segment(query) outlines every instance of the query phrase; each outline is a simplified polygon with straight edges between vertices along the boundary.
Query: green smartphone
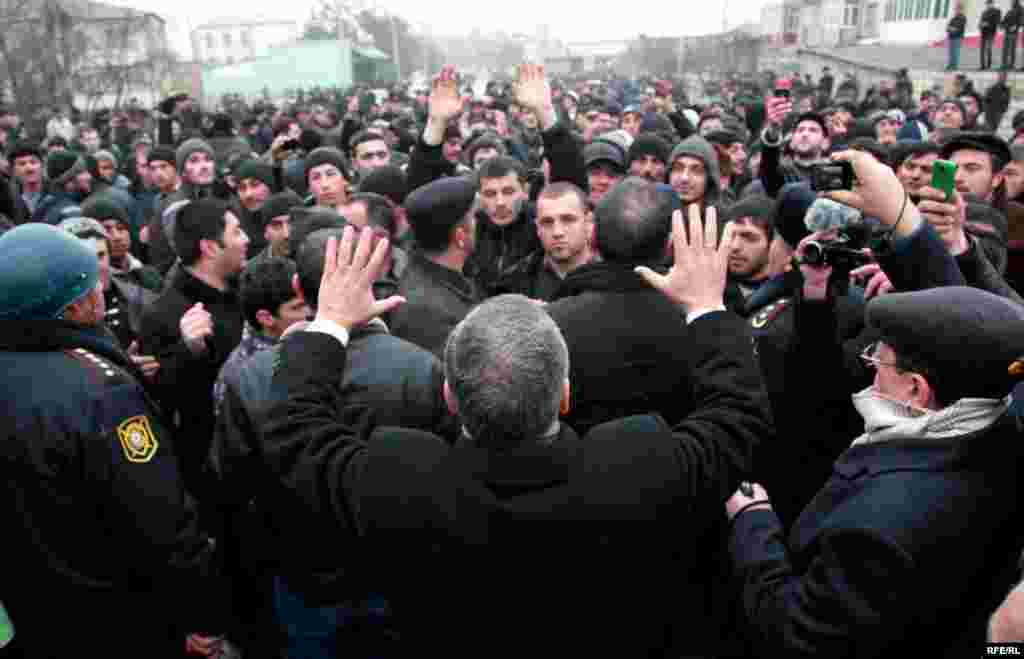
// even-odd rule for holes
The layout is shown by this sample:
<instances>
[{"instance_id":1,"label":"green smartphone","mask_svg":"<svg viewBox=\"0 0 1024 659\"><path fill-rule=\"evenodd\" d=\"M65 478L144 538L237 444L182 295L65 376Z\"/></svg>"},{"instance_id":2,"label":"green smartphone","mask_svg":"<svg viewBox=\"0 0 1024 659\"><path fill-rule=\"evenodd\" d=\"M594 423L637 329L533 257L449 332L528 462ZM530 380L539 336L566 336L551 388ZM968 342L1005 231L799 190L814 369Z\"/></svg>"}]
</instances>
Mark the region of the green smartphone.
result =
<instances>
[{"instance_id":1,"label":"green smartphone","mask_svg":"<svg viewBox=\"0 0 1024 659\"><path fill-rule=\"evenodd\" d=\"M934 161L933 166L932 178L930 187L944 191L946 202L951 198L955 185L955 174L958 166L952 161L938 159Z\"/></svg>"}]
</instances>

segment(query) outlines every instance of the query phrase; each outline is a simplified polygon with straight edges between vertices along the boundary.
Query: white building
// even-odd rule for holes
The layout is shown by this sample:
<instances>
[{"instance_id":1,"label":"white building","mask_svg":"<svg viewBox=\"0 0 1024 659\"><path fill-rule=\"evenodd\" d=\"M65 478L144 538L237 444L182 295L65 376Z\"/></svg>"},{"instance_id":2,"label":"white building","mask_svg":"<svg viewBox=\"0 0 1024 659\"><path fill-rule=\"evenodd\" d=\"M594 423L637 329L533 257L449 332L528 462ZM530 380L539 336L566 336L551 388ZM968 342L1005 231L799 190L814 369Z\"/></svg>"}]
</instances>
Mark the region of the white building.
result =
<instances>
[{"instance_id":1,"label":"white building","mask_svg":"<svg viewBox=\"0 0 1024 659\"><path fill-rule=\"evenodd\" d=\"M761 13L761 32L770 45L822 49L851 45L867 40L878 39L881 35L880 22L884 0L784 0L783 2L764 6Z\"/></svg>"},{"instance_id":2,"label":"white building","mask_svg":"<svg viewBox=\"0 0 1024 659\"><path fill-rule=\"evenodd\" d=\"M881 35L883 41L893 43L920 43L945 39L946 27L957 0L884 0ZM963 0L964 9L967 19L967 33L976 32L979 18L985 7L984 0ZM995 4L1005 11L1009 8L1009 2L1001 1Z\"/></svg>"},{"instance_id":3,"label":"white building","mask_svg":"<svg viewBox=\"0 0 1024 659\"><path fill-rule=\"evenodd\" d=\"M299 22L285 19L237 18L222 18L208 22L194 29L191 34L191 42L194 61L204 64L218 65L229 64L268 54L273 47L297 40L301 34Z\"/></svg>"}]
</instances>

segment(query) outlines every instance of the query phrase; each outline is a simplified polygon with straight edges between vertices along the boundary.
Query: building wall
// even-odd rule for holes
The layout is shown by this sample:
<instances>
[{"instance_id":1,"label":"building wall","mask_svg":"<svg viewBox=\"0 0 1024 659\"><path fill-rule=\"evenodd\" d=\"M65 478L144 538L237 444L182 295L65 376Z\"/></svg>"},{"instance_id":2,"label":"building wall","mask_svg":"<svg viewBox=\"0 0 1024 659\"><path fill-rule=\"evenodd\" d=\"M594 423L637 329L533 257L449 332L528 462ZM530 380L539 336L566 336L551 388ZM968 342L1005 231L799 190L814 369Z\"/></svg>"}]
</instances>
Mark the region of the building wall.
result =
<instances>
[{"instance_id":1,"label":"building wall","mask_svg":"<svg viewBox=\"0 0 1024 659\"><path fill-rule=\"evenodd\" d=\"M249 24L219 24L197 28L192 34L192 42L194 59L205 64L230 64L247 59L269 54L273 47L296 40L301 35L297 22L280 22Z\"/></svg>"},{"instance_id":2,"label":"building wall","mask_svg":"<svg viewBox=\"0 0 1024 659\"><path fill-rule=\"evenodd\" d=\"M945 28L957 0L886 0L879 9L882 13L880 35L883 42L901 43L906 42L919 43L944 39L946 35ZM967 19L967 33L977 31L977 25L980 15L984 8L984 0L963 0L964 8Z\"/></svg>"}]
</instances>

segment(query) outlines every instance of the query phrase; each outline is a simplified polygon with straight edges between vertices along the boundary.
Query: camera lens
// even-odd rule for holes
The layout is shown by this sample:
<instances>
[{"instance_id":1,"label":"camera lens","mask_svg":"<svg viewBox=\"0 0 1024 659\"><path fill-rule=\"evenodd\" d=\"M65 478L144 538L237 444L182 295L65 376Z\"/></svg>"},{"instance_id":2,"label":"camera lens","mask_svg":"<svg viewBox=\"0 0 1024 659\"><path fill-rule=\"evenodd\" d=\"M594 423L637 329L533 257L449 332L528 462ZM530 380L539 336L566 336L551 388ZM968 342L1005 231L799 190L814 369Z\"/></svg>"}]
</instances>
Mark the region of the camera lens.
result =
<instances>
[{"instance_id":1,"label":"camera lens","mask_svg":"<svg viewBox=\"0 0 1024 659\"><path fill-rule=\"evenodd\" d=\"M816 266L823 265L825 261L825 250L823 245L816 241L811 241L806 244L803 252L802 261L809 265Z\"/></svg>"}]
</instances>

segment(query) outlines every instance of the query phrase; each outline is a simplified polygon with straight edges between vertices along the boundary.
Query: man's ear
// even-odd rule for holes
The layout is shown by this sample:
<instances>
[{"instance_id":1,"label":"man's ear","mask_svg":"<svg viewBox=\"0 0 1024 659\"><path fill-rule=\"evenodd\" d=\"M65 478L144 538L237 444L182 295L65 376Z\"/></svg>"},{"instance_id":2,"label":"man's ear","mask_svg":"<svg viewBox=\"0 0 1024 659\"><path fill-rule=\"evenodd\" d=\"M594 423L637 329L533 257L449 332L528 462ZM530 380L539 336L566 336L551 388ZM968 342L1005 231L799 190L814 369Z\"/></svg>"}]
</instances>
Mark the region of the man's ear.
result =
<instances>
[{"instance_id":1,"label":"man's ear","mask_svg":"<svg viewBox=\"0 0 1024 659\"><path fill-rule=\"evenodd\" d=\"M570 401L571 393L570 381L566 378L563 383L562 397L560 404L559 412L562 417L566 416L569 414L571 407Z\"/></svg>"},{"instance_id":2,"label":"man's ear","mask_svg":"<svg viewBox=\"0 0 1024 659\"><path fill-rule=\"evenodd\" d=\"M449 411L452 416L458 416L458 408L457 403L453 394L451 391L447 380L445 380L443 387L443 393L445 401Z\"/></svg>"},{"instance_id":3,"label":"man's ear","mask_svg":"<svg viewBox=\"0 0 1024 659\"><path fill-rule=\"evenodd\" d=\"M219 243L215 240L201 239L199 243L200 253L201 255L215 260L219 252L217 248L221 247Z\"/></svg>"},{"instance_id":4,"label":"man's ear","mask_svg":"<svg viewBox=\"0 0 1024 659\"><path fill-rule=\"evenodd\" d=\"M294 294L305 303L306 301L300 283L299 274L294 274L291 283Z\"/></svg>"},{"instance_id":5,"label":"man's ear","mask_svg":"<svg viewBox=\"0 0 1024 659\"><path fill-rule=\"evenodd\" d=\"M923 409L937 409L937 404L932 387L924 377L916 373L910 373L913 384L911 403L917 407Z\"/></svg>"}]
</instances>

